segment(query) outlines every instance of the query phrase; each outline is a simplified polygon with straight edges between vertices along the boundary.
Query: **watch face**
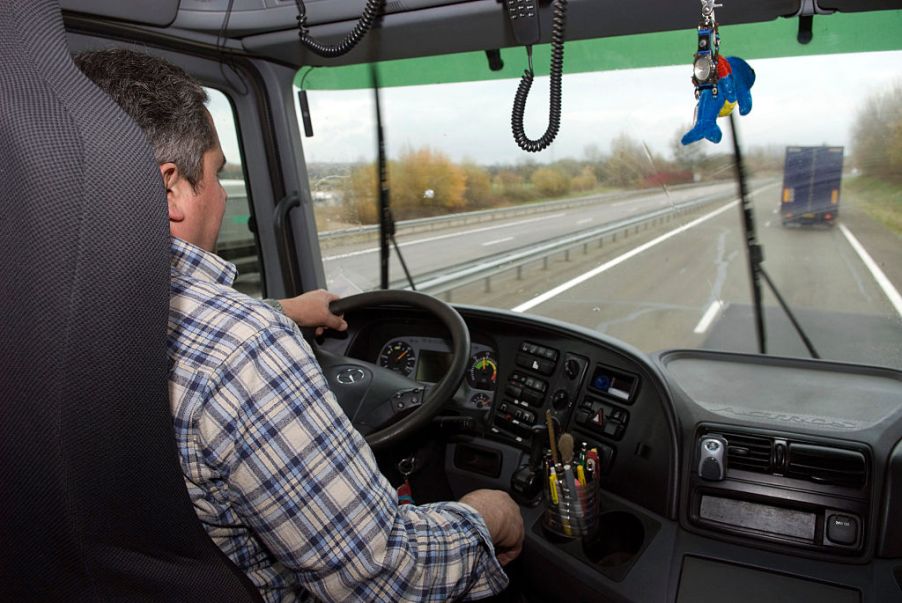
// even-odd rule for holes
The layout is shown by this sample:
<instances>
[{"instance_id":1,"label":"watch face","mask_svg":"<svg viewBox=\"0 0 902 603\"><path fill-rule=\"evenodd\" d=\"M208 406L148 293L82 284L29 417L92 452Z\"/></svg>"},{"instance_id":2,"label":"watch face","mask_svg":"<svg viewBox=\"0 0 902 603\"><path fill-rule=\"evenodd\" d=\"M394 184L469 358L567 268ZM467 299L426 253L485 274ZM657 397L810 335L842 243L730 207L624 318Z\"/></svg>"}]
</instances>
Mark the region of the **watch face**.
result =
<instances>
[{"instance_id":1,"label":"watch face","mask_svg":"<svg viewBox=\"0 0 902 603\"><path fill-rule=\"evenodd\" d=\"M693 65L693 71L695 79L700 82L708 81L713 72L713 65L709 55L697 57Z\"/></svg>"}]
</instances>

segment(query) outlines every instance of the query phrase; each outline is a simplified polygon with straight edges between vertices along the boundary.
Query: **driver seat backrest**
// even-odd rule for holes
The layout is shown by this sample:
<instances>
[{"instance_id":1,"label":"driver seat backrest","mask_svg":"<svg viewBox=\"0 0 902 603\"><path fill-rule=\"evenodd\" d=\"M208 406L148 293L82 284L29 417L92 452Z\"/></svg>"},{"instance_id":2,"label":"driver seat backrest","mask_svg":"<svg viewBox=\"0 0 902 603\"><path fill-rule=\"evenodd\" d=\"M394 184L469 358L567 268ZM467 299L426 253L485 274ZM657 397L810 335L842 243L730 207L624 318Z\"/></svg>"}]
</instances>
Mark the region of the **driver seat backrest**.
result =
<instances>
[{"instance_id":1,"label":"driver seat backrest","mask_svg":"<svg viewBox=\"0 0 902 603\"><path fill-rule=\"evenodd\" d=\"M0 600L260 601L254 585L215 547L194 513L181 473L168 403L166 335L169 293L169 253L165 193L151 150L137 125L76 68L68 52L61 13L54 0L0 0L0 259Z\"/></svg>"}]
</instances>

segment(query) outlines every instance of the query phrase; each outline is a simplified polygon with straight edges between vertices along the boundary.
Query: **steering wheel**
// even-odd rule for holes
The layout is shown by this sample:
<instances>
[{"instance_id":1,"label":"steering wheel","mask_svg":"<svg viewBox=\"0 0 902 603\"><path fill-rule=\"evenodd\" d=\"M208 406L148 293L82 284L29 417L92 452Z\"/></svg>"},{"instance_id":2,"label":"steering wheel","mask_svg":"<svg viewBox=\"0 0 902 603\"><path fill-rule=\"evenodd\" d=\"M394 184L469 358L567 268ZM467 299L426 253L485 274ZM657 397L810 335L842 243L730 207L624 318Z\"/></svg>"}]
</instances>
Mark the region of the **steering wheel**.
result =
<instances>
[{"instance_id":1,"label":"steering wheel","mask_svg":"<svg viewBox=\"0 0 902 603\"><path fill-rule=\"evenodd\" d=\"M456 391L464 376L470 350L470 335L465 323L457 311L447 304L431 296L407 290L379 290L354 295L332 302L329 309L336 314L343 314L353 310L389 305L406 305L425 310L443 323L450 333L452 358L446 375L434 385L425 387L418 382L390 370L365 361L334 354L320 348L315 348L316 357L339 404L351 421L373 449L383 448L413 433L429 422Z\"/></svg>"}]
</instances>

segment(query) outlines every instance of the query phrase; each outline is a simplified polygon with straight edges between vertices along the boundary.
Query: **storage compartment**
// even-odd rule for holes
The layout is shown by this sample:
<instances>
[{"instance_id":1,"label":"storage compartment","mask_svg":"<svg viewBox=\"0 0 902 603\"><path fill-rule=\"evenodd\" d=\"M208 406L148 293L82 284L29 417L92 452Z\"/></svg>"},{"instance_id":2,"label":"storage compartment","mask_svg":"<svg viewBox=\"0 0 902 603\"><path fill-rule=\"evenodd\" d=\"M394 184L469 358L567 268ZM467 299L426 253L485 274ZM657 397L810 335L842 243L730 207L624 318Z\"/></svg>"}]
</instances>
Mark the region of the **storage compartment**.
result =
<instances>
[{"instance_id":1,"label":"storage compartment","mask_svg":"<svg viewBox=\"0 0 902 603\"><path fill-rule=\"evenodd\" d=\"M702 520L728 528L745 529L752 533L781 536L811 543L815 541L817 516L813 513L794 510L768 505L712 496L702 495L699 516Z\"/></svg>"},{"instance_id":2,"label":"storage compartment","mask_svg":"<svg viewBox=\"0 0 902 603\"><path fill-rule=\"evenodd\" d=\"M684 558L680 580L677 603L691 603L701 601L728 601L732 603L759 603L763 601L815 601L819 603L861 603L861 593L857 590L772 572L762 571L744 566L688 556Z\"/></svg>"}]
</instances>

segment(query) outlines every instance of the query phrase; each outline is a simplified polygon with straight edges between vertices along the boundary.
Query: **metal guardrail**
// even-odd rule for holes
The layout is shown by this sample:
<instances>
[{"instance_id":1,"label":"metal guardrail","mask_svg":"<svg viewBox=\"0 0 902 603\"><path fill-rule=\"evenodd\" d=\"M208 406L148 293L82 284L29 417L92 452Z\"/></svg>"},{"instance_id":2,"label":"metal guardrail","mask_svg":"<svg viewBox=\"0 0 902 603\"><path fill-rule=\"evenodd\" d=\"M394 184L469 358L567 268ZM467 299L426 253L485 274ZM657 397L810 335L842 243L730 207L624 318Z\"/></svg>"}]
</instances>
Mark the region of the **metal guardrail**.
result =
<instances>
[{"instance_id":1,"label":"metal guardrail","mask_svg":"<svg viewBox=\"0 0 902 603\"><path fill-rule=\"evenodd\" d=\"M496 208L451 214L433 217L396 221L396 231L398 235L411 234L456 226L460 226L538 213L552 212L557 210L592 205L609 198L625 200L635 197L649 194L651 189L638 189L634 190L614 190L608 192L555 201L531 203L509 207ZM354 241L376 240L379 236L379 225L367 225L322 232L318 234L320 243L324 248ZM718 183L709 181L701 183L692 183L668 187L671 191L704 186L710 186Z\"/></svg>"},{"instance_id":2,"label":"metal guardrail","mask_svg":"<svg viewBox=\"0 0 902 603\"><path fill-rule=\"evenodd\" d=\"M523 266L542 259L545 269L550 257L562 252L569 256L570 250L581 245L588 251L588 245L596 241L603 242L604 238L609 236L615 239L622 230L626 236L629 230L635 228L637 232L639 226L662 219L669 220L682 213L712 203L736 197L734 191L725 191L705 196L697 200L676 205L612 223L574 235L570 235L538 245L533 245L512 251L502 256L488 260L482 259L471 261L430 273L417 275L415 279L417 290L434 295L444 295L449 302L453 290L484 280L488 289L491 278L516 269L520 278ZM398 280L390 284L393 288L408 288L406 280Z\"/></svg>"}]
</instances>

